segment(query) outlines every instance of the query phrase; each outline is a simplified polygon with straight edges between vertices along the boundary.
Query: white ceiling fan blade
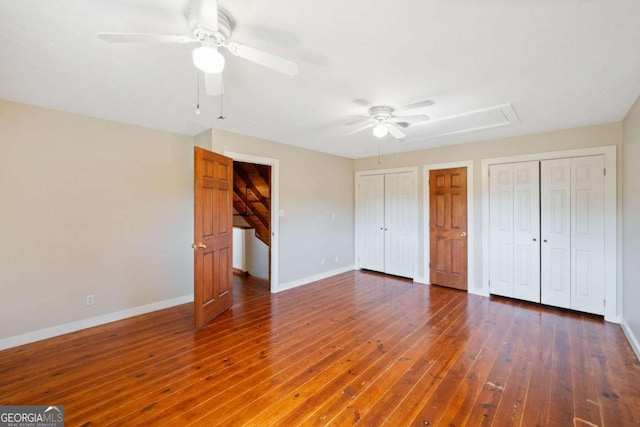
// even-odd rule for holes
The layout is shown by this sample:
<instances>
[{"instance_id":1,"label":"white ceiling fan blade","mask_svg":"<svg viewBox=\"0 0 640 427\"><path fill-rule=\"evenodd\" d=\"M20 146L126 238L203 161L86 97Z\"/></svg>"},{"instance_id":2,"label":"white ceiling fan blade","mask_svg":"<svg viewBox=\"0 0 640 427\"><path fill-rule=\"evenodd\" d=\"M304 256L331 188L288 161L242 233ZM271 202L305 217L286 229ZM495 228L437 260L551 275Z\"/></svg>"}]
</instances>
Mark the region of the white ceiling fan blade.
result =
<instances>
[{"instance_id":1,"label":"white ceiling fan blade","mask_svg":"<svg viewBox=\"0 0 640 427\"><path fill-rule=\"evenodd\" d=\"M271 69L282 73L291 76L297 75L299 72L299 66L294 62L254 48L234 42L229 42L227 47L231 53L235 55L264 66Z\"/></svg>"},{"instance_id":2,"label":"white ceiling fan blade","mask_svg":"<svg viewBox=\"0 0 640 427\"><path fill-rule=\"evenodd\" d=\"M424 101L423 101L396 108L395 109L394 111L397 112L404 111L408 111L417 109L433 105L433 101L428 100Z\"/></svg>"},{"instance_id":3,"label":"white ceiling fan blade","mask_svg":"<svg viewBox=\"0 0 640 427\"><path fill-rule=\"evenodd\" d=\"M365 121L372 120L370 117L362 116L350 116L354 119L344 124L350 126L358 124L359 124Z\"/></svg>"},{"instance_id":4,"label":"white ceiling fan blade","mask_svg":"<svg viewBox=\"0 0 640 427\"><path fill-rule=\"evenodd\" d=\"M360 98L353 100L353 103L357 105L365 107L369 107L371 104L370 102L364 99Z\"/></svg>"},{"instance_id":5,"label":"white ceiling fan blade","mask_svg":"<svg viewBox=\"0 0 640 427\"><path fill-rule=\"evenodd\" d=\"M215 74L208 73L204 73L205 85L205 91L207 95L214 96L219 96L223 94L223 82L221 73Z\"/></svg>"},{"instance_id":6,"label":"white ceiling fan blade","mask_svg":"<svg viewBox=\"0 0 640 427\"><path fill-rule=\"evenodd\" d=\"M202 26L214 32L218 32L218 7L217 0L191 0L189 3L193 12Z\"/></svg>"},{"instance_id":7,"label":"white ceiling fan blade","mask_svg":"<svg viewBox=\"0 0 640 427\"><path fill-rule=\"evenodd\" d=\"M97 34L101 40L112 43L180 43L184 44L186 43L197 42L197 40L185 35L169 34L156 34L134 33L101 32Z\"/></svg>"},{"instance_id":8,"label":"white ceiling fan blade","mask_svg":"<svg viewBox=\"0 0 640 427\"><path fill-rule=\"evenodd\" d=\"M366 125L355 129L345 134L345 136L353 135L354 134L363 131L372 127L376 124L375 123L371 123Z\"/></svg>"},{"instance_id":9,"label":"white ceiling fan blade","mask_svg":"<svg viewBox=\"0 0 640 427\"><path fill-rule=\"evenodd\" d=\"M401 140L405 138L406 134L399 129L398 127L391 123L386 124L390 134L397 139Z\"/></svg>"},{"instance_id":10,"label":"white ceiling fan blade","mask_svg":"<svg viewBox=\"0 0 640 427\"><path fill-rule=\"evenodd\" d=\"M394 123L404 122L412 125L415 124L423 123L429 121L429 116L425 115L413 115L411 116L395 116L390 120Z\"/></svg>"}]
</instances>

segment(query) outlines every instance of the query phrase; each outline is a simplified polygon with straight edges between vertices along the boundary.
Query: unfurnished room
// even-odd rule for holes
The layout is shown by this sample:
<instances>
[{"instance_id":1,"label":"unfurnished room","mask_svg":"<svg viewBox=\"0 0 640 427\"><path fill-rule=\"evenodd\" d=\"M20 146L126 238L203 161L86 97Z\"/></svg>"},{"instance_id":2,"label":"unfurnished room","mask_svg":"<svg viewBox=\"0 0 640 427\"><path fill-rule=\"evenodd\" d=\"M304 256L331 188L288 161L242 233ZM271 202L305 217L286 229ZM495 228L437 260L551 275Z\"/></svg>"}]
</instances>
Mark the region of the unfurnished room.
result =
<instances>
[{"instance_id":1,"label":"unfurnished room","mask_svg":"<svg viewBox=\"0 0 640 427\"><path fill-rule=\"evenodd\" d=\"M447 0L258 1L252 0L0 0L0 426L178 426L535 426L612 427L640 425L640 3L636 0Z\"/></svg>"}]
</instances>

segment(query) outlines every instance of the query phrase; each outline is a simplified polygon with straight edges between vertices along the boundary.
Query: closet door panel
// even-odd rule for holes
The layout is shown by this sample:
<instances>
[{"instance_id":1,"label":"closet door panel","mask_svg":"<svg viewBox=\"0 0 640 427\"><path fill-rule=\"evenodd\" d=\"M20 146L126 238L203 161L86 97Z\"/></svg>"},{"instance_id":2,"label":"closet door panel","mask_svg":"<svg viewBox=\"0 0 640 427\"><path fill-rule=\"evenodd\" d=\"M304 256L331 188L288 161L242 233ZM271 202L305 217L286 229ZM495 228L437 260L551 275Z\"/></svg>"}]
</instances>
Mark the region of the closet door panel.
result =
<instances>
[{"instance_id":1,"label":"closet door panel","mask_svg":"<svg viewBox=\"0 0 640 427\"><path fill-rule=\"evenodd\" d=\"M571 177L572 192L571 199L571 235L572 239L571 258L571 309L597 314L604 314L604 284L605 280L604 265L604 156L590 156L571 159L572 172Z\"/></svg>"},{"instance_id":2,"label":"closet door panel","mask_svg":"<svg viewBox=\"0 0 640 427\"><path fill-rule=\"evenodd\" d=\"M514 222L513 226L514 234L514 298L535 302L540 302L540 200L539 161L515 163L513 167L514 195Z\"/></svg>"},{"instance_id":3,"label":"closet door panel","mask_svg":"<svg viewBox=\"0 0 640 427\"><path fill-rule=\"evenodd\" d=\"M571 308L571 159L557 159L541 161L541 239L541 303L566 308Z\"/></svg>"},{"instance_id":4,"label":"closet door panel","mask_svg":"<svg viewBox=\"0 0 640 427\"><path fill-rule=\"evenodd\" d=\"M384 175L359 176L357 180L356 223L356 227L358 262L358 266L361 268L384 272L384 255L385 247L384 240L385 236L384 225Z\"/></svg>"},{"instance_id":5,"label":"closet door panel","mask_svg":"<svg viewBox=\"0 0 640 427\"><path fill-rule=\"evenodd\" d=\"M514 263L513 209L514 205L513 200L514 195L513 182L513 163L504 165L490 165L489 169L490 191L489 209L490 223L490 293L508 297L514 297L513 267Z\"/></svg>"},{"instance_id":6,"label":"closet door panel","mask_svg":"<svg viewBox=\"0 0 640 427\"><path fill-rule=\"evenodd\" d=\"M415 239L417 218L414 207L417 202L415 195L416 180L413 172L386 174L384 180L384 193L385 230L384 243L385 247L384 266L386 273L405 277L413 277L414 273L415 253Z\"/></svg>"}]
</instances>

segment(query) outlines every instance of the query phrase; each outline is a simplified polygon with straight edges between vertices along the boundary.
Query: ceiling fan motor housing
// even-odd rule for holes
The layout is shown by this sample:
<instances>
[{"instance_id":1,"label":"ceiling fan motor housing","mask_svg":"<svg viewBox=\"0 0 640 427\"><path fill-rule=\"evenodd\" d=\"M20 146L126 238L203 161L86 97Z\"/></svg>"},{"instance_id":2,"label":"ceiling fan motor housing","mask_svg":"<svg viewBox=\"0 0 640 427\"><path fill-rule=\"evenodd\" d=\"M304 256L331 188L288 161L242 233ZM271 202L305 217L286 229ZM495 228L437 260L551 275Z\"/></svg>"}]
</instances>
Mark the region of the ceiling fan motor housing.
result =
<instances>
[{"instance_id":1,"label":"ceiling fan motor housing","mask_svg":"<svg viewBox=\"0 0 640 427\"><path fill-rule=\"evenodd\" d=\"M197 18L191 7L187 4L185 11L185 16L188 27L196 39L202 42L213 40L218 47L230 38L233 28L233 24L229 16L222 10L218 8L218 30L216 31L205 26L200 23Z\"/></svg>"},{"instance_id":2,"label":"ceiling fan motor housing","mask_svg":"<svg viewBox=\"0 0 640 427\"><path fill-rule=\"evenodd\" d=\"M371 118L380 122L388 121L392 118L392 114L394 110L392 107L384 106L374 106L369 109L368 113Z\"/></svg>"}]
</instances>

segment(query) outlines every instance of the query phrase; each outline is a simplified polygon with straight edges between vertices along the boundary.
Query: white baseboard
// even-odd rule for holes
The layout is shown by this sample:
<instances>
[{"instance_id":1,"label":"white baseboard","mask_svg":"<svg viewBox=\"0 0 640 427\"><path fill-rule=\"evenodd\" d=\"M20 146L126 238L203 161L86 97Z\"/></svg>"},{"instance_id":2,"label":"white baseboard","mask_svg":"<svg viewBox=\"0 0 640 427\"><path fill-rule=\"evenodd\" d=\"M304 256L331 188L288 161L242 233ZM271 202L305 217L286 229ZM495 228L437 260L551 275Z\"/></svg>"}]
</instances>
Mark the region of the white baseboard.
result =
<instances>
[{"instance_id":1,"label":"white baseboard","mask_svg":"<svg viewBox=\"0 0 640 427\"><path fill-rule=\"evenodd\" d=\"M0 339L0 350L30 343L76 331L108 323L143 314L194 301L193 300L193 294L171 299L112 313L85 319L61 325L27 333L6 338Z\"/></svg>"},{"instance_id":2,"label":"white baseboard","mask_svg":"<svg viewBox=\"0 0 640 427\"><path fill-rule=\"evenodd\" d=\"M356 268L352 265L349 266L307 277L280 284L277 290L273 291L275 293L287 290L314 282L320 280L340 274L350 271L352 271Z\"/></svg>"},{"instance_id":3,"label":"white baseboard","mask_svg":"<svg viewBox=\"0 0 640 427\"><path fill-rule=\"evenodd\" d=\"M430 281L425 277L419 276L413 278L414 283L417 283L426 285L430 285Z\"/></svg>"},{"instance_id":4,"label":"white baseboard","mask_svg":"<svg viewBox=\"0 0 640 427\"><path fill-rule=\"evenodd\" d=\"M487 290L480 288L481 289L475 288L468 288L467 292L470 294L479 295L479 296L490 297L489 292L487 292Z\"/></svg>"},{"instance_id":5,"label":"white baseboard","mask_svg":"<svg viewBox=\"0 0 640 427\"><path fill-rule=\"evenodd\" d=\"M620 323L621 327L627 338L632 348L635 353L638 360L640 361L640 342L636 336L634 335L632 331L624 321L624 318Z\"/></svg>"}]
</instances>

